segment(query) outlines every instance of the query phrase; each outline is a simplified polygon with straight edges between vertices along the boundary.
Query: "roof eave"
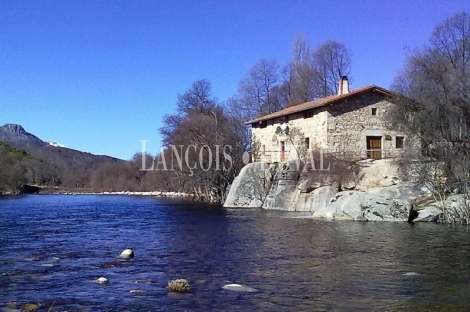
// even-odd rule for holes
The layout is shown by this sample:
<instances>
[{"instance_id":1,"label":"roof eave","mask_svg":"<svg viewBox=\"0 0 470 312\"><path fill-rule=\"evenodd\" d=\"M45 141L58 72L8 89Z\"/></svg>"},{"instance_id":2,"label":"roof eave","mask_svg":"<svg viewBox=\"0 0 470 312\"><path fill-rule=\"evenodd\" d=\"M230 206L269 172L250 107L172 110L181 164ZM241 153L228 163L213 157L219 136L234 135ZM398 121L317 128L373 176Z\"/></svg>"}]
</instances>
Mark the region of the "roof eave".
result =
<instances>
[{"instance_id":1,"label":"roof eave","mask_svg":"<svg viewBox=\"0 0 470 312\"><path fill-rule=\"evenodd\" d=\"M340 101L347 99L349 97L339 97L331 100L325 103L322 103L317 106L308 107L284 113L280 113L278 116L275 111L275 113L270 114L248 121L243 124L247 125L251 125L256 123L274 119L287 116L294 114L303 112L311 109L315 109L320 108L326 106L330 106ZM375 85L371 85L357 93L351 92L351 95L356 95L368 91L373 91L373 92L377 91L385 95L390 96L400 96L388 90L381 87ZM283 110L279 111L280 112Z\"/></svg>"}]
</instances>

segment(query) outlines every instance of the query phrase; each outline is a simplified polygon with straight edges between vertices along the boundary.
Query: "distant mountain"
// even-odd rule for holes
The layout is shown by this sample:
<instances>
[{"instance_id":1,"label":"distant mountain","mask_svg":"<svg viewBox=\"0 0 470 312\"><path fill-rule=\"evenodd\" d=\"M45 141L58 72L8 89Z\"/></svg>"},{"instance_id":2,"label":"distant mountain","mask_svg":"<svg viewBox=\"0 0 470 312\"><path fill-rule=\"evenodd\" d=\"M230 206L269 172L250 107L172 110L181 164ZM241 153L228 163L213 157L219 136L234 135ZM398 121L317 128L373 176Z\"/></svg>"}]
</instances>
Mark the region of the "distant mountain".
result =
<instances>
[{"instance_id":1,"label":"distant mountain","mask_svg":"<svg viewBox=\"0 0 470 312\"><path fill-rule=\"evenodd\" d=\"M113 157L101 155L96 155L71 149L43 140L25 130L21 125L13 124L6 124L0 127L0 141L26 152L36 159L40 160L45 163L50 164L57 168L60 181L55 181L64 186L81 188L82 187L89 187L91 174L101 165L109 163L115 163L124 161Z\"/></svg>"},{"instance_id":2,"label":"distant mountain","mask_svg":"<svg viewBox=\"0 0 470 312\"><path fill-rule=\"evenodd\" d=\"M26 131L21 125L13 124L6 124L0 127L0 141L5 143L16 147L20 149L32 147L41 147L49 144L34 135Z\"/></svg>"}]
</instances>

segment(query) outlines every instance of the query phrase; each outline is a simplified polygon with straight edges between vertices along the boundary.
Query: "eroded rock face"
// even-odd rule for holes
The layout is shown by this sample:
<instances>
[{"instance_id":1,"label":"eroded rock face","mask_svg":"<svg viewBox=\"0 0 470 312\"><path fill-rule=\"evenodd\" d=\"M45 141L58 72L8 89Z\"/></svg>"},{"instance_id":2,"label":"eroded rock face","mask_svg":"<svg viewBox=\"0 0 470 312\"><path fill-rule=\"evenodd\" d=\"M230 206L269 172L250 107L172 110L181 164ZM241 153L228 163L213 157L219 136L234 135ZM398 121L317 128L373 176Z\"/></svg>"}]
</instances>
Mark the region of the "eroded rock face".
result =
<instances>
[{"instance_id":1,"label":"eroded rock face","mask_svg":"<svg viewBox=\"0 0 470 312\"><path fill-rule=\"evenodd\" d=\"M365 172L359 173L348 185L338 181L339 173L303 170L301 165L294 161L277 165L270 165L259 163L253 163L245 166L232 185L224 207L260 207L267 209L306 212L312 212L312 218L323 218L362 221L407 221L411 206L410 202L414 202L424 195L420 189L409 185L395 185L389 181L396 179L393 165L385 161L372 161L365 163ZM355 190L350 190L338 192L340 188L344 190L350 188ZM356 186L364 189L363 191L357 190ZM379 179L384 179L385 183Z\"/></svg>"},{"instance_id":2,"label":"eroded rock face","mask_svg":"<svg viewBox=\"0 0 470 312\"><path fill-rule=\"evenodd\" d=\"M343 219L348 218L359 221L406 221L408 217L408 212L412 205L406 200L386 198L378 195L365 193L358 191L343 191L334 195L329 204L323 211L321 210L314 214L314 217L337 218Z\"/></svg>"},{"instance_id":3,"label":"eroded rock face","mask_svg":"<svg viewBox=\"0 0 470 312\"><path fill-rule=\"evenodd\" d=\"M385 187L389 186L396 185L400 182L399 178L398 169L396 165L394 165L393 161L389 159L382 159L378 160L368 160L360 161L361 169L359 179L359 183L354 187L357 189L362 191L366 191L371 188L378 187Z\"/></svg>"},{"instance_id":4,"label":"eroded rock face","mask_svg":"<svg viewBox=\"0 0 470 312\"><path fill-rule=\"evenodd\" d=\"M305 178L301 179L298 184L297 187L300 191L302 193L310 193L315 190L322 187L327 186L337 186L338 184L334 179L334 177L330 175L324 175L324 176L312 178L313 177Z\"/></svg>"},{"instance_id":5,"label":"eroded rock face","mask_svg":"<svg viewBox=\"0 0 470 312\"><path fill-rule=\"evenodd\" d=\"M336 187L329 186L323 186L316 189L309 193L303 193L298 190L298 193L289 210L293 211L316 212L325 208L326 208L332 197L338 192Z\"/></svg>"},{"instance_id":6,"label":"eroded rock face","mask_svg":"<svg viewBox=\"0 0 470 312\"><path fill-rule=\"evenodd\" d=\"M293 161L282 164L278 167L274 175L274 182L268 192L262 208L266 209L283 210L287 210L291 211L295 208L291 207L299 195L298 185L298 181L300 177L301 164Z\"/></svg>"},{"instance_id":7,"label":"eroded rock face","mask_svg":"<svg viewBox=\"0 0 470 312\"><path fill-rule=\"evenodd\" d=\"M224 207L247 208L260 208L263 206L263 202L271 185L271 182L274 175L275 167L276 166L258 162L259 163L251 163L242 168L238 176L234 179L224 204Z\"/></svg>"},{"instance_id":8,"label":"eroded rock face","mask_svg":"<svg viewBox=\"0 0 470 312\"><path fill-rule=\"evenodd\" d=\"M402 184L400 185L395 185L383 187L375 187L368 190L367 189L367 193L381 196L387 198L397 199L401 199L410 201L414 201L419 198L423 197L423 193L421 189L410 184Z\"/></svg>"},{"instance_id":9,"label":"eroded rock face","mask_svg":"<svg viewBox=\"0 0 470 312\"><path fill-rule=\"evenodd\" d=\"M418 217L414 220L412 221L417 222L435 222L439 216L443 214L442 210L434 206L428 206L418 211Z\"/></svg>"},{"instance_id":10,"label":"eroded rock face","mask_svg":"<svg viewBox=\"0 0 470 312\"><path fill-rule=\"evenodd\" d=\"M296 185L296 181L284 180L279 180L277 184L272 187L271 188L263 204L262 208L266 209L285 210L290 210L289 207L291 207L295 197Z\"/></svg>"},{"instance_id":11,"label":"eroded rock face","mask_svg":"<svg viewBox=\"0 0 470 312\"><path fill-rule=\"evenodd\" d=\"M302 164L298 162L295 161L292 161L281 164L277 171L275 179L280 180L286 180L293 181L297 182L299 180L301 172L302 166Z\"/></svg>"}]
</instances>

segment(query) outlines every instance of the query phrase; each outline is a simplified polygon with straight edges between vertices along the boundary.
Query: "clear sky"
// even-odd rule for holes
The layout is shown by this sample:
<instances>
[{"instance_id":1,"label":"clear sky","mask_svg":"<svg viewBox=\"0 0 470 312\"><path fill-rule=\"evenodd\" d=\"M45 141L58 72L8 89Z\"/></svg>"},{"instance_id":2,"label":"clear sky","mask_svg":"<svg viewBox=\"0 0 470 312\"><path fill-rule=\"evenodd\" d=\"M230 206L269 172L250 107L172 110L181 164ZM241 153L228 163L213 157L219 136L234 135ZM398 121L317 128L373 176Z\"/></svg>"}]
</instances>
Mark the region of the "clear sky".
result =
<instances>
[{"instance_id":1,"label":"clear sky","mask_svg":"<svg viewBox=\"0 0 470 312\"><path fill-rule=\"evenodd\" d=\"M237 84L250 67L262 58L275 58L282 66L290 60L292 43L297 36L304 36L313 48L331 39L344 43L352 52L352 88L373 84L388 88L403 65L410 48L421 47L426 43L434 27L445 18L461 10L470 10L470 0L333 0L329 1L243 0L193 0L179 1L157 0L40 0L0 0L0 124L19 123L28 131L46 140L52 140L78 150L128 159L141 148L141 140L148 140L149 151L156 154L160 144L159 130L163 114L174 112L178 93L184 93L194 81L203 78L212 82L214 96L223 101L237 92Z\"/></svg>"}]
</instances>

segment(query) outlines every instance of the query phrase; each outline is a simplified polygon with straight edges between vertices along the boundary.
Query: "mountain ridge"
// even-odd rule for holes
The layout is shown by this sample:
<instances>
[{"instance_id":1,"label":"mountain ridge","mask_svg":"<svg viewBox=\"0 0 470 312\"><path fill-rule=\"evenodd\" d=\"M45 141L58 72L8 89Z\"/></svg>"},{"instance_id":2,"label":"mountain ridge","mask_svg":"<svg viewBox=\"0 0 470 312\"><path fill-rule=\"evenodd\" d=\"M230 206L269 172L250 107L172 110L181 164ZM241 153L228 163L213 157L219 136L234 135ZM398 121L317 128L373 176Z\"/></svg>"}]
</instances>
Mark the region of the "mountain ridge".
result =
<instances>
[{"instance_id":1,"label":"mountain ridge","mask_svg":"<svg viewBox=\"0 0 470 312\"><path fill-rule=\"evenodd\" d=\"M54 181L45 180L40 177L33 181L28 182L42 184L46 183L59 184L66 187L85 188L90 186L90 178L92 173L103 164L124 162L124 160L105 155L95 155L88 152L84 152L69 148L50 144L49 142L41 139L25 130L22 125L10 123L0 126L0 141L6 144L14 147L27 153L36 159L44 163L50 164L57 169L57 178L50 178ZM32 172L36 172L35 167L27 169ZM42 172L40 176L45 176Z\"/></svg>"},{"instance_id":2,"label":"mountain ridge","mask_svg":"<svg viewBox=\"0 0 470 312\"><path fill-rule=\"evenodd\" d=\"M26 131L22 126L18 124L9 123L0 127L0 141L18 148L32 146L45 146L47 143L36 136Z\"/></svg>"}]
</instances>

